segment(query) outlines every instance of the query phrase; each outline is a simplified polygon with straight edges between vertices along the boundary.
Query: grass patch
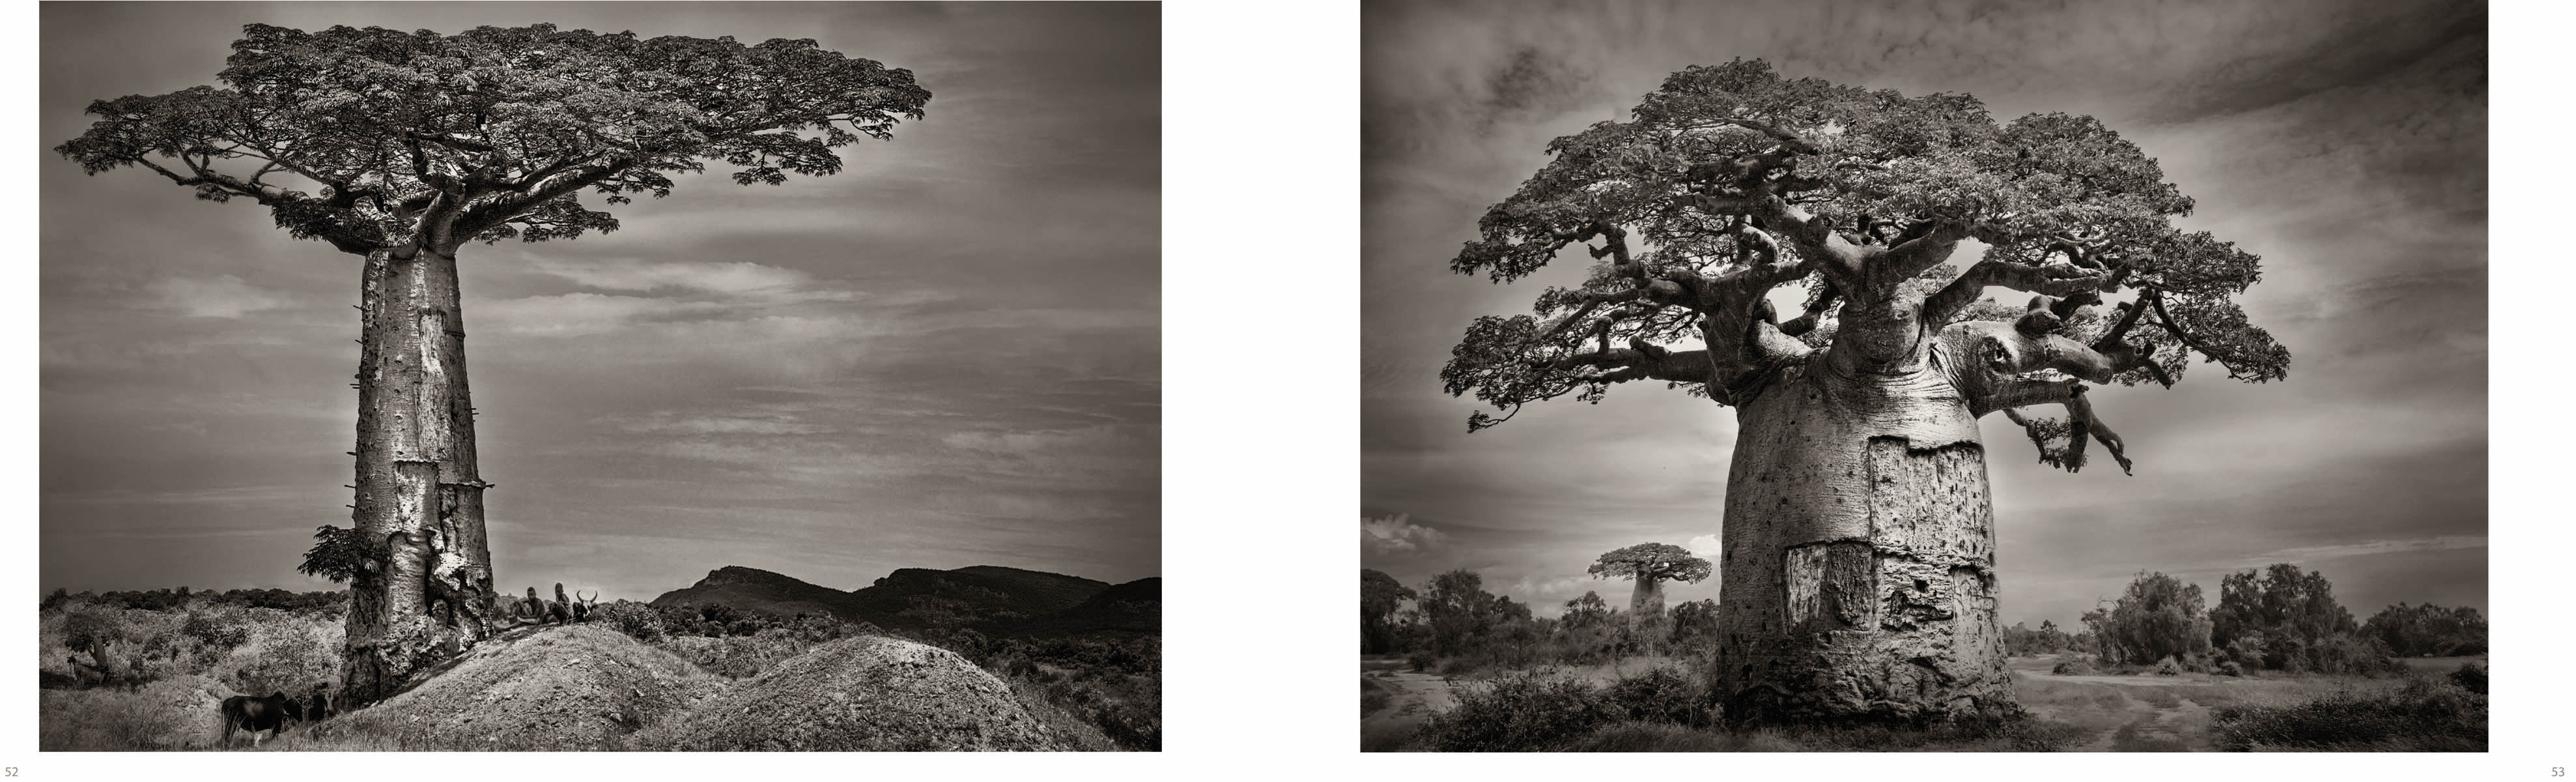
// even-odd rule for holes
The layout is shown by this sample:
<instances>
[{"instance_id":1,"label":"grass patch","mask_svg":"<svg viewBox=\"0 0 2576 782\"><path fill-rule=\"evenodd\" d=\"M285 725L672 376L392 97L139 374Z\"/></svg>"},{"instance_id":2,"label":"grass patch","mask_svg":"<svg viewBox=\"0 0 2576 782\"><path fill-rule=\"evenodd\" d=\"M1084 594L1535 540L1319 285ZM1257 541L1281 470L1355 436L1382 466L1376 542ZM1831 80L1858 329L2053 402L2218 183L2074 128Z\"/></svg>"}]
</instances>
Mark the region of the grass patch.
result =
<instances>
[{"instance_id":1,"label":"grass patch","mask_svg":"<svg viewBox=\"0 0 2576 782\"><path fill-rule=\"evenodd\" d=\"M2017 701L2027 708L2058 710L2103 711L2119 711L2129 708L2129 698L2122 692L2128 688L2110 684L2064 682L2035 678L2024 678L2016 682Z\"/></svg>"},{"instance_id":2,"label":"grass patch","mask_svg":"<svg viewBox=\"0 0 2576 782\"><path fill-rule=\"evenodd\" d=\"M1363 724L1361 739L1361 752L1373 752L1421 751L1416 725L1408 723L1380 723L1375 725Z\"/></svg>"},{"instance_id":3,"label":"grass patch","mask_svg":"<svg viewBox=\"0 0 2576 782\"><path fill-rule=\"evenodd\" d=\"M2190 749L2175 736L2142 736L2141 726L2152 726L2155 721L2154 716L2147 716L2124 725L2114 732L2112 739L2112 750L2120 752L2186 752Z\"/></svg>"},{"instance_id":4,"label":"grass patch","mask_svg":"<svg viewBox=\"0 0 2576 782\"><path fill-rule=\"evenodd\" d=\"M1767 734L1758 737L1701 730L1670 724L1642 722L1622 722L1593 731L1565 742L1558 750L1572 752L1709 752L1732 751L1796 751L1796 746L1771 739ZM1747 746L1756 743L1748 738L1760 738L1764 747L1759 749Z\"/></svg>"},{"instance_id":5,"label":"grass patch","mask_svg":"<svg viewBox=\"0 0 2576 782\"><path fill-rule=\"evenodd\" d=\"M2213 728L2219 748L2232 751L2273 750L2378 751L2487 751L2487 698L2449 681L2416 677L2397 688L2371 693L2340 691L2319 699L2286 706L2233 706L2215 711Z\"/></svg>"},{"instance_id":6,"label":"grass patch","mask_svg":"<svg viewBox=\"0 0 2576 782\"><path fill-rule=\"evenodd\" d=\"M1376 682L1365 676L1361 676L1361 699L1362 717L1386 708L1392 703L1392 695L1385 686Z\"/></svg>"}]
</instances>

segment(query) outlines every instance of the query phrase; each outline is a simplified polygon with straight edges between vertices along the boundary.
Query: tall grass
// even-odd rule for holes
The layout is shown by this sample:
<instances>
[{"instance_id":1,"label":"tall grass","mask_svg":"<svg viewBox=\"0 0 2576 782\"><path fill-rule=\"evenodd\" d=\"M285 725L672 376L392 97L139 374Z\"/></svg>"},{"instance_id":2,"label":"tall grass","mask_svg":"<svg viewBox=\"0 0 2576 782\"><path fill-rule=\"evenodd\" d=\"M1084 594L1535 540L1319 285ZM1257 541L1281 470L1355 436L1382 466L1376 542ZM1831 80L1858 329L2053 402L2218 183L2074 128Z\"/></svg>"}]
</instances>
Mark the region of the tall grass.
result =
<instances>
[{"instance_id":1,"label":"tall grass","mask_svg":"<svg viewBox=\"0 0 2576 782\"><path fill-rule=\"evenodd\" d=\"M2283 749L2346 751L2485 751L2487 746L2487 697L2450 681L2417 676L2398 688L2368 693L2345 691L2290 706L2233 706L2217 710L2213 725L2219 747L2232 751Z\"/></svg>"}]
</instances>

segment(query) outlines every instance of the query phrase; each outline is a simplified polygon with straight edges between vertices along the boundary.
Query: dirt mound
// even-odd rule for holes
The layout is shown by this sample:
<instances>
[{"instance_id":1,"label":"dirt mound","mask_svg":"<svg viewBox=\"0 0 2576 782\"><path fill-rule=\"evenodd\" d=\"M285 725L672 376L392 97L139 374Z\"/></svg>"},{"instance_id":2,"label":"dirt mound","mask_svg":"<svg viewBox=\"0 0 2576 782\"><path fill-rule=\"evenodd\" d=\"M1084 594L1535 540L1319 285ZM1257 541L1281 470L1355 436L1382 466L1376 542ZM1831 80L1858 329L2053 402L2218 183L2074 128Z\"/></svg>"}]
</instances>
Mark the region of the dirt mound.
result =
<instances>
[{"instance_id":1,"label":"dirt mound","mask_svg":"<svg viewBox=\"0 0 2576 782\"><path fill-rule=\"evenodd\" d=\"M314 727L319 737L346 731L400 736L404 744L442 747L477 746L500 750L590 750L618 748L629 733L686 711L722 687L720 681L676 657L601 625L551 627L500 637L479 645L415 687L375 706Z\"/></svg>"},{"instance_id":2,"label":"dirt mound","mask_svg":"<svg viewBox=\"0 0 2576 782\"><path fill-rule=\"evenodd\" d=\"M754 678L736 682L683 717L661 721L634 735L632 745L639 749L872 751L1063 750L1062 741L1025 710L1004 683L948 650L889 638L862 636L839 640L816 648Z\"/></svg>"}]
</instances>

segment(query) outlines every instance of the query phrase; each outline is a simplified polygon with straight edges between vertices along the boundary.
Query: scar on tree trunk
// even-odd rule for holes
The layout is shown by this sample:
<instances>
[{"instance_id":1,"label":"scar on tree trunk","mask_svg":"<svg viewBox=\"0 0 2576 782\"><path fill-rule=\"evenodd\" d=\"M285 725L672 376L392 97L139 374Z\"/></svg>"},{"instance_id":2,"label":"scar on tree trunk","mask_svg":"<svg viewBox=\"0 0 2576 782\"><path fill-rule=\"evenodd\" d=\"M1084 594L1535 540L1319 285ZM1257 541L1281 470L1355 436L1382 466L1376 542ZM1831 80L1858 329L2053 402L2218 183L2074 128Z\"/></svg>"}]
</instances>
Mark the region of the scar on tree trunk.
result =
<instances>
[{"instance_id":1,"label":"scar on tree trunk","mask_svg":"<svg viewBox=\"0 0 2576 782\"><path fill-rule=\"evenodd\" d=\"M1974 420L1945 386L1908 378L1848 378L1797 372L1741 409L1742 433L1731 473L1724 529L1717 682L1730 719L1751 722L1871 719L1912 722L2017 715L1996 623L1993 521L1982 445L1974 439Z\"/></svg>"},{"instance_id":2,"label":"scar on tree trunk","mask_svg":"<svg viewBox=\"0 0 2576 782\"><path fill-rule=\"evenodd\" d=\"M462 324L453 252L416 247L368 253L362 289L362 350L356 385L360 393L353 523L362 540L383 543L367 573L353 581L343 676L345 697L355 704L367 704L398 691L419 671L488 637L493 594L482 498L484 483L477 474L472 416L465 371Z\"/></svg>"}]
</instances>

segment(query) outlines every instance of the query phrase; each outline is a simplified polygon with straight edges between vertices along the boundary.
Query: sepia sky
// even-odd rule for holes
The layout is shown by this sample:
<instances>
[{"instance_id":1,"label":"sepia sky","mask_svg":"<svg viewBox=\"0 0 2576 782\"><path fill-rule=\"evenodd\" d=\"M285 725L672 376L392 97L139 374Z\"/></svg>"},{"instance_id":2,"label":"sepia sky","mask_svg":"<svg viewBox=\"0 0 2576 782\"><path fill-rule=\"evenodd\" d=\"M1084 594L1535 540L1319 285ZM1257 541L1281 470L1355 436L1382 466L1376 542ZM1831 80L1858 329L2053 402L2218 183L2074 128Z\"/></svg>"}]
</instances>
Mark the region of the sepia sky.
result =
<instances>
[{"instance_id":1,"label":"sepia sky","mask_svg":"<svg viewBox=\"0 0 2576 782\"><path fill-rule=\"evenodd\" d=\"M2487 15L2479 4L2330 2L1873 3L1788 1L1722 3L1375 3L1363 15L1362 562L1418 587L1436 572L1463 567L1546 617L1589 589L1623 601L1629 586L1583 575L1598 553L1644 541L1674 542L1714 556L1734 427L1731 410L1644 382L1617 386L1598 407L1567 399L1531 406L1503 427L1469 436L1464 422L1476 403L1443 395L1436 373L1474 316L1525 314L1543 286L1580 280L1578 262L1502 287L1445 268L1482 213L1543 164L1545 142L1622 113L1674 70L1741 57L1767 59L1784 75L1904 91L1973 93L2000 121L2043 110L2094 115L2141 146L2199 206L2184 228L2210 231L2264 257L2264 279L2239 301L2294 354L2287 381L2249 386L2204 368L2173 389L2113 386L2094 395L2096 410L2126 438L2135 477L2104 460L2077 475L2040 465L2028 441L1999 415L1983 421L1997 518L2003 621L2068 624L2145 569L2199 583L2213 605L2223 574L2283 561L2324 572L2357 620L2398 601L2487 607ZM1716 597L1716 578L1669 590L1675 601Z\"/></svg>"},{"instance_id":2,"label":"sepia sky","mask_svg":"<svg viewBox=\"0 0 2576 782\"><path fill-rule=\"evenodd\" d=\"M933 95L925 121L900 124L894 140L845 146L842 174L745 189L714 173L681 177L671 197L611 208L625 227L574 241L466 246L460 261L472 378L497 580L506 589L556 582L644 600L726 565L753 566L848 590L902 567L1014 566L1119 582L1160 574L1160 11L1151 4L44 4L41 31L41 586L46 589L333 587L293 572L317 525L349 523L359 259L282 233L255 204L207 204L145 170L88 176L49 149L85 131L90 100L210 85L244 23L317 29L339 24L457 32L473 26L533 24L657 35L812 38L828 49L909 69Z\"/></svg>"}]
</instances>

